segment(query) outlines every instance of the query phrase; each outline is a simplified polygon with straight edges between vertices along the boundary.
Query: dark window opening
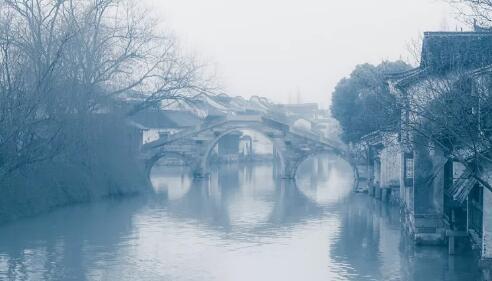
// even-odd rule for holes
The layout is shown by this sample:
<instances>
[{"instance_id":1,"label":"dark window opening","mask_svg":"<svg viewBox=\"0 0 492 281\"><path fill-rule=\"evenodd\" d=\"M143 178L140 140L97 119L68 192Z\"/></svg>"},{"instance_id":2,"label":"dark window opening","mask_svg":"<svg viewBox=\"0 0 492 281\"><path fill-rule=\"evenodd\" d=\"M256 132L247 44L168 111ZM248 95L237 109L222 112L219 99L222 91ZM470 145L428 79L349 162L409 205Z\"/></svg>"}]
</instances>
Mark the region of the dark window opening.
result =
<instances>
[{"instance_id":1,"label":"dark window opening","mask_svg":"<svg viewBox=\"0 0 492 281\"><path fill-rule=\"evenodd\" d=\"M404 178L405 186L409 187L413 186L414 176L414 158L413 153L405 153L404 156Z\"/></svg>"}]
</instances>

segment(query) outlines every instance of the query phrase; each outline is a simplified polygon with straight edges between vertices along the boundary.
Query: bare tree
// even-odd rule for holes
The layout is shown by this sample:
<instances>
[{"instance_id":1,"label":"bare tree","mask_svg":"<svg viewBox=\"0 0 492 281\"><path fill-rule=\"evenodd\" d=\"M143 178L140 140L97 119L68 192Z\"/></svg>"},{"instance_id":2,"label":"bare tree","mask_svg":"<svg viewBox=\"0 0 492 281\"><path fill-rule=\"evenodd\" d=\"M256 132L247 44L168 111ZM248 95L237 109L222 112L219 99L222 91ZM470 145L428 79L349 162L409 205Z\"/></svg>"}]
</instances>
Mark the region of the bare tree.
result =
<instances>
[{"instance_id":1,"label":"bare tree","mask_svg":"<svg viewBox=\"0 0 492 281\"><path fill-rule=\"evenodd\" d=\"M481 26L490 27L492 26L492 0L445 0L452 4L457 10L459 15L464 18L467 22L477 24Z\"/></svg>"},{"instance_id":2,"label":"bare tree","mask_svg":"<svg viewBox=\"0 0 492 281\"><path fill-rule=\"evenodd\" d=\"M422 45L423 41L423 37L424 36L420 35L418 37L411 40L407 43L407 48L408 56L407 63L413 66L419 66L421 62Z\"/></svg>"},{"instance_id":3,"label":"bare tree","mask_svg":"<svg viewBox=\"0 0 492 281\"><path fill-rule=\"evenodd\" d=\"M143 9L130 0L5 0L0 3L0 177L27 165L55 157L71 139L78 139L77 136L67 136L65 128L74 124L66 124L71 120L83 118L92 114L117 110L120 104L132 101L133 106L125 112L130 115L148 107L160 104L163 100L187 98L205 87L201 66L192 58L182 54L174 36L158 30L158 23Z\"/></svg>"},{"instance_id":4,"label":"bare tree","mask_svg":"<svg viewBox=\"0 0 492 281\"><path fill-rule=\"evenodd\" d=\"M8 174L26 165L45 160L50 158L58 148L55 141L60 131L52 111L54 103L51 87L56 84L53 80L61 54L61 47L66 41L61 33L55 40L54 28L51 36L53 41L60 40L57 49L53 44L47 49L41 36L43 27L54 26L54 20L43 17L39 14L34 14L35 7L28 6L33 16L26 22L27 10L17 10L12 8L13 2L7 1L3 4L0 16L0 78L0 169L0 176ZM54 4L52 11L56 13L58 6Z\"/></svg>"},{"instance_id":5,"label":"bare tree","mask_svg":"<svg viewBox=\"0 0 492 281\"><path fill-rule=\"evenodd\" d=\"M128 114L133 114L142 109L168 99L186 98L195 91L205 88L203 77L201 71L202 65L198 65L193 58L186 57L181 54L176 41L172 35L160 33L157 29L158 23L150 16L146 10L140 10L132 1L106 0L88 1L83 11L71 1L65 12L70 29L75 31L75 38L71 42L73 49L78 51L73 54L71 64L76 67L72 70L73 77L80 77L87 89L94 91L94 89L104 90L104 96L112 98L135 98L140 101ZM94 109L98 99L89 99L87 105L89 109ZM87 93L83 93L82 97L88 97Z\"/></svg>"},{"instance_id":6,"label":"bare tree","mask_svg":"<svg viewBox=\"0 0 492 281\"><path fill-rule=\"evenodd\" d=\"M401 91L401 98L398 105L403 113L402 124L403 131L401 139L406 146L426 146L443 151L449 158L464 165L471 172L473 177L488 189L492 190L492 186L483 178L481 167L485 164L492 164L492 159L490 155L492 148L492 119L487 115L492 109L492 72L488 67L473 71L456 71L451 74L443 75L426 75L417 86Z\"/></svg>"}]
</instances>

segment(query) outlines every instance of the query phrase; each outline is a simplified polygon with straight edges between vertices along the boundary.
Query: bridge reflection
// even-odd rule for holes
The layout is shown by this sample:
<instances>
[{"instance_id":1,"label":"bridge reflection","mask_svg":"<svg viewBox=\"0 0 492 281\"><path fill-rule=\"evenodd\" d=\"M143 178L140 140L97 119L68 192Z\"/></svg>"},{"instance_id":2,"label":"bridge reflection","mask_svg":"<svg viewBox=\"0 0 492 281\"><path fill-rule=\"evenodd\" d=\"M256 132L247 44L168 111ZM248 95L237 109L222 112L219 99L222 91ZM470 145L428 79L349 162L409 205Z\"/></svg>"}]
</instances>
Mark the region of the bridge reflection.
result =
<instances>
[{"instance_id":1,"label":"bridge reflection","mask_svg":"<svg viewBox=\"0 0 492 281\"><path fill-rule=\"evenodd\" d=\"M176 167L177 171L162 169L161 180L156 183L156 193L149 196L121 199L60 209L52 213L0 227L0 280L219 280L372 280L425 280L429 276L441 276L443 280L479 280L475 274L474 261L464 256L448 257L445 249L416 249L400 232L398 209L385 207L367 196L350 192L352 182L350 168L326 159L320 163L315 159L300 166L297 185L290 181L279 182L274 178L271 165L222 166L214 168L210 181L192 182L183 167Z\"/></svg>"},{"instance_id":2,"label":"bridge reflection","mask_svg":"<svg viewBox=\"0 0 492 281\"><path fill-rule=\"evenodd\" d=\"M229 231L239 230L257 234L261 231L267 231L280 225L285 226L298 224L329 211L335 206L340 198L352 190L346 186L351 184L351 169L349 165L343 165L333 157L322 160L318 158L310 159L300 167L298 178L298 183L292 181L280 180L275 176L275 170L271 164L239 164L221 165L213 168L211 177L207 180L194 181L185 176L175 174L179 172L187 174L182 168L173 169L169 167L165 167L154 169L153 176L156 191L169 199L168 206L169 215L180 218L193 219L214 228ZM339 189L348 190L341 193ZM341 170L336 168L342 166Z\"/></svg>"}]
</instances>

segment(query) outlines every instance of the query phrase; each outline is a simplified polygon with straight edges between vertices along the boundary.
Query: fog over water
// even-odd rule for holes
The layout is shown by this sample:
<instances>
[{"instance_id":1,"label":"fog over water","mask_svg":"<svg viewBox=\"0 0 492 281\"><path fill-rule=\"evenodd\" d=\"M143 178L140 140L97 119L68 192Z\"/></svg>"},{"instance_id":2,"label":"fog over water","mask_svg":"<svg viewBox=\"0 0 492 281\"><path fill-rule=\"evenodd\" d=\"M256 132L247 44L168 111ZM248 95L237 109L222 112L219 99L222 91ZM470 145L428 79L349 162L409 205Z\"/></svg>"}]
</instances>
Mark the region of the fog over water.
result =
<instances>
[{"instance_id":1,"label":"fog over water","mask_svg":"<svg viewBox=\"0 0 492 281\"><path fill-rule=\"evenodd\" d=\"M455 0L95 0L0 0L0 280L17 281L273 281L381 281L483 281L492 279L492 208L492 166L487 155L492 148L492 1L459 0L462 22L457 21ZM481 10L471 4L486 4Z\"/></svg>"},{"instance_id":2,"label":"fog over water","mask_svg":"<svg viewBox=\"0 0 492 281\"><path fill-rule=\"evenodd\" d=\"M302 102L319 102L326 107L330 102L330 96L337 82L349 74L357 64L366 63L378 64L383 60L415 60L409 55L408 46L412 39L418 39L424 31L435 31L456 30L466 26L455 19L455 11L443 0L358 0L354 1L298 0L261 0L239 1L217 0L146 0L153 13L165 22L167 28L171 28L184 46L215 67L221 83L228 94L248 97L252 95L264 96L279 102L297 102L298 92Z\"/></svg>"},{"instance_id":3,"label":"fog over water","mask_svg":"<svg viewBox=\"0 0 492 281\"><path fill-rule=\"evenodd\" d=\"M476 263L467 256L448 256L444 248L416 248L401 234L399 209L383 205L368 196L352 192L352 173L348 164L331 156L309 159L300 167L297 185L273 180L273 164L223 165L214 168L210 181L191 182L186 167L155 167L151 176L158 196L128 198L60 209L48 214L0 227L0 280L213 280L429 280L430 275L442 280L478 280L470 271L476 272Z\"/></svg>"}]
</instances>

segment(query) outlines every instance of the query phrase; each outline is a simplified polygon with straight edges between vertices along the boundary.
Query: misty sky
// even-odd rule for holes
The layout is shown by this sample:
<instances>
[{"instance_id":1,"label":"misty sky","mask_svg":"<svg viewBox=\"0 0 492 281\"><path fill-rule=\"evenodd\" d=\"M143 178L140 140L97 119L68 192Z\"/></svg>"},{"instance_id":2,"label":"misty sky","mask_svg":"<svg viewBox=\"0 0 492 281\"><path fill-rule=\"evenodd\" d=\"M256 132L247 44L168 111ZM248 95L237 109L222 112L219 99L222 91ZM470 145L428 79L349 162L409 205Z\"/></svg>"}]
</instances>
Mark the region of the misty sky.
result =
<instances>
[{"instance_id":1,"label":"misty sky","mask_svg":"<svg viewBox=\"0 0 492 281\"><path fill-rule=\"evenodd\" d=\"M248 97L252 95L265 96L279 102L295 102L299 90L302 102L320 101L324 106L329 104L330 96L337 82L343 77L349 74L356 64L368 62L376 64L384 60L408 59L408 43L424 31L455 30L457 26L452 10L447 4L437 0L244 0L147 0L154 10L177 35L182 45L216 67L219 80L228 94Z\"/></svg>"}]
</instances>

